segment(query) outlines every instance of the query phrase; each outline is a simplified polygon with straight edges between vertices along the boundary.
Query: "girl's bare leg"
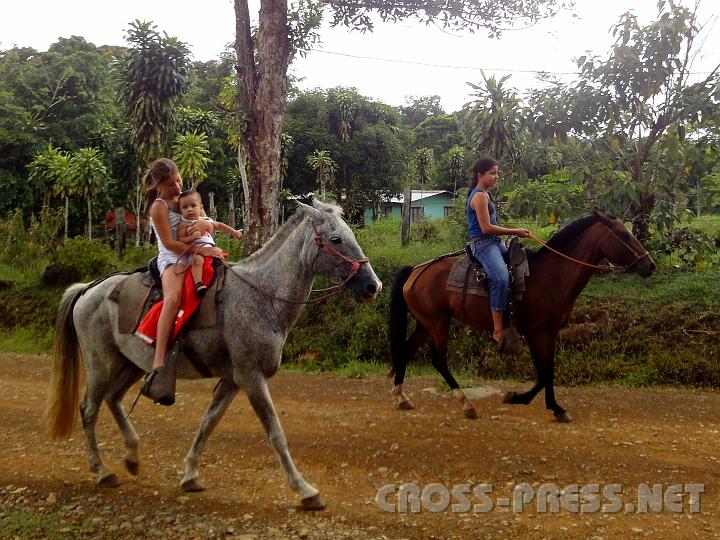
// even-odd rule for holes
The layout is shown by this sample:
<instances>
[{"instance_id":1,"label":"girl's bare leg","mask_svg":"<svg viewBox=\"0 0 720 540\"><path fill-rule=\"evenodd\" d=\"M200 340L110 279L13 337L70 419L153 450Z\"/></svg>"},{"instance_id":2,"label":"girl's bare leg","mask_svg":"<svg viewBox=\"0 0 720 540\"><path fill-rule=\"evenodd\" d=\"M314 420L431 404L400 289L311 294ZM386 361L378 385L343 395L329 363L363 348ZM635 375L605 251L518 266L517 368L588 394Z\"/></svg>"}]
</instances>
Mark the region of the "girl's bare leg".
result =
<instances>
[{"instance_id":1,"label":"girl's bare leg","mask_svg":"<svg viewBox=\"0 0 720 540\"><path fill-rule=\"evenodd\" d=\"M175 266L170 266L162 273L163 299L163 304L160 315L158 320L155 350L153 361L153 370L165 364L165 357L173 325L181 304L183 282L185 274L177 270Z\"/></svg>"}]
</instances>

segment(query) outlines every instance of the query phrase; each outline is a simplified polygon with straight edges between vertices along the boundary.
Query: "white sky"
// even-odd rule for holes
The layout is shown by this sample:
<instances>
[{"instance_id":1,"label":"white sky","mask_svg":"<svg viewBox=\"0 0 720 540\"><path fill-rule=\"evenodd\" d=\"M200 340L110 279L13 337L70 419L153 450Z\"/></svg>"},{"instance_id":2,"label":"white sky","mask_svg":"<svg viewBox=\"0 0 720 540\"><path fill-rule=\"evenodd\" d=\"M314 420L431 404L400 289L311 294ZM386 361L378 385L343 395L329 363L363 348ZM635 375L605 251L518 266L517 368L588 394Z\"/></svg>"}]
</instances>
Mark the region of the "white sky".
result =
<instances>
[{"instance_id":1,"label":"white sky","mask_svg":"<svg viewBox=\"0 0 720 540\"><path fill-rule=\"evenodd\" d=\"M482 81L478 67L498 78L510 72L500 70L544 70L554 72L575 72L573 59L588 51L604 57L613 41L609 29L626 10L633 10L644 24L655 17L657 0L576 0L575 14L563 13L530 29L507 31L498 41L481 34L451 35L434 26L422 26L412 21L395 24L378 24L373 34L362 34L324 25L321 31L322 42L317 48L325 52L311 52L306 59L297 59L292 69L302 89L341 86L356 87L362 94L392 105L402 105L407 95L439 95L447 112L457 110L469 99L470 87L464 83ZM160 29L188 43L196 60L214 59L234 37L234 16L232 0L206 0L200 4L173 0L126 0L118 2L104 2L96 0L1 0L0 47L30 46L43 51L60 36L80 35L96 45L124 43L124 32L132 19L153 20ZM693 67L695 71L710 71L720 62L720 24L716 24L718 0L702 0L699 21L707 22L706 41ZM509 84L521 91L537 84L534 75L513 71ZM394 60L390 62L335 55L327 52ZM251 16L257 18L258 0L251 0ZM462 67L446 68L439 65Z\"/></svg>"}]
</instances>

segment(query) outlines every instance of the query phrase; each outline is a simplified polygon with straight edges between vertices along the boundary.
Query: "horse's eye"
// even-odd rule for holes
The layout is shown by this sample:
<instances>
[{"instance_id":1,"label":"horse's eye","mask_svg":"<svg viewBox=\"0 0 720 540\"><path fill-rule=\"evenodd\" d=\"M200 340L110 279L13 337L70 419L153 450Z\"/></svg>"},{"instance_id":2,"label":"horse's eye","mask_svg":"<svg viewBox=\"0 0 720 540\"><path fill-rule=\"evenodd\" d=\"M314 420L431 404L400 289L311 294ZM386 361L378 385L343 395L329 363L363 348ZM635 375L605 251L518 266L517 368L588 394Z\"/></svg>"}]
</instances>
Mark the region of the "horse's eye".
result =
<instances>
[{"instance_id":1,"label":"horse's eye","mask_svg":"<svg viewBox=\"0 0 720 540\"><path fill-rule=\"evenodd\" d=\"M337 244L338 245L342 243L340 237L336 236L332 236L331 238L330 236L330 240L333 244Z\"/></svg>"}]
</instances>

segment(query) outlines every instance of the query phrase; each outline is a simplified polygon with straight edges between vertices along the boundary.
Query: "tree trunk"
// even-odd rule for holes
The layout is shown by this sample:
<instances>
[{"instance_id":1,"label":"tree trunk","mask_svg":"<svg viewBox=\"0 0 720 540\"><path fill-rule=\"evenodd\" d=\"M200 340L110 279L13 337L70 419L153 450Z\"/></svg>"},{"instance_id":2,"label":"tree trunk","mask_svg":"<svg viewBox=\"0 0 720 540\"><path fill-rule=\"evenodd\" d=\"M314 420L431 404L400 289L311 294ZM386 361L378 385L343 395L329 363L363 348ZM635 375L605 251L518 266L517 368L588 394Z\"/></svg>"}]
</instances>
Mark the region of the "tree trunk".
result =
<instances>
[{"instance_id":1,"label":"tree trunk","mask_svg":"<svg viewBox=\"0 0 720 540\"><path fill-rule=\"evenodd\" d=\"M69 215L69 197L65 196L64 222L64 240L67 241L68 239Z\"/></svg>"},{"instance_id":2,"label":"tree trunk","mask_svg":"<svg viewBox=\"0 0 720 540\"><path fill-rule=\"evenodd\" d=\"M213 220L217 220L217 211L215 203L215 196L214 192L209 192L208 196L209 198L209 215Z\"/></svg>"},{"instance_id":3,"label":"tree trunk","mask_svg":"<svg viewBox=\"0 0 720 540\"><path fill-rule=\"evenodd\" d=\"M136 219L135 242L135 246L138 247L140 246L140 241L142 232L141 229L142 193L143 189L142 182L142 176L138 174L140 179L136 182L135 204L133 209L135 213Z\"/></svg>"},{"instance_id":4,"label":"tree trunk","mask_svg":"<svg viewBox=\"0 0 720 540\"><path fill-rule=\"evenodd\" d=\"M255 251L273 235L278 225L278 195L281 170L280 155L280 137L287 95L287 72L289 57L289 31L287 23L288 11L287 0L261 0L257 48L258 66L255 65L248 5L246 0L235 0L236 24L236 49L238 60L238 96L242 112L246 113L249 120L242 134L242 145L248 152L249 177L248 214L245 248L246 255Z\"/></svg>"},{"instance_id":5,"label":"tree trunk","mask_svg":"<svg viewBox=\"0 0 720 540\"><path fill-rule=\"evenodd\" d=\"M236 228L234 196L232 189L228 192L228 224L232 229Z\"/></svg>"},{"instance_id":6,"label":"tree trunk","mask_svg":"<svg viewBox=\"0 0 720 540\"><path fill-rule=\"evenodd\" d=\"M87 217L87 231L88 239L92 240L92 235L91 202L91 198L92 197L88 196L87 201L87 208L88 212Z\"/></svg>"},{"instance_id":7,"label":"tree trunk","mask_svg":"<svg viewBox=\"0 0 720 540\"><path fill-rule=\"evenodd\" d=\"M121 257L125 255L125 250L126 246L125 239L125 209L122 207L115 207L115 222L116 228L115 232L116 250L118 257Z\"/></svg>"},{"instance_id":8,"label":"tree trunk","mask_svg":"<svg viewBox=\"0 0 720 540\"><path fill-rule=\"evenodd\" d=\"M402 221L401 244L402 246L406 246L409 242L410 238L410 228L411 204L411 186L407 186L404 190L402 212Z\"/></svg>"},{"instance_id":9,"label":"tree trunk","mask_svg":"<svg viewBox=\"0 0 720 540\"><path fill-rule=\"evenodd\" d=\"M633 225L633 233L641 242L645 242L649 237L649 232L650 216L654 208L655 200L655 194L651 192L642 193L639 204L633 206L633 217L632 221Z\"/></svg>"}]
</instances>

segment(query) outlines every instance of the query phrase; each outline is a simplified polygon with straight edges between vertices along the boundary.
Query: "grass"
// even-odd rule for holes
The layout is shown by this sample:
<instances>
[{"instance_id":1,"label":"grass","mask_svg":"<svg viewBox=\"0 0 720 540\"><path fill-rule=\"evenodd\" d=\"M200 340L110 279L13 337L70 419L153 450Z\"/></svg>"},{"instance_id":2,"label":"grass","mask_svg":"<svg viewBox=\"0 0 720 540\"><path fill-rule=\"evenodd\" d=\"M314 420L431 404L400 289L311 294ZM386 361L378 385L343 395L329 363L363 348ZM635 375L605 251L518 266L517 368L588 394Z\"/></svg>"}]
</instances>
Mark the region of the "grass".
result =
<instances>
[{"instance_id":1,"label":"grass","mask_svg":"<svg viewBox=\"0 0 720 540\"><path fill-rule=\"evenodd\" d=\"M631 274L595 275L578 299L572 320L593 330L577 342L562 341L557 354L557 383L565 385L582 384L621 384L629 386L668 384L720 388L720 286L720 271L717 267L681 271L666 266L646 280ZM283 351L283 365L286 370L318 372L332 371L346 377L361 378L386 374L389 364L387 317L392 280L401 266L419 263L464 247L465 230L461 225L450 220L413 225L411 244L400 247L399 221L386 220L358 230L356 236L385 287L378 299L370 304L357 304L347 295L307 306L290 335ZM52 336L50 330L63 287L51 288L43 285L40 278L47 262L37 261L22 269L0 263L0 351L32 354L48 352ZM534 368L528 353L518 358L500 358L495 352L489 337L455 323L451 329L448 361L455 376L464 385L474 385L478 377L497 380L526 381L534 378ZM408 376L437 376L425 347L408 366ZM126 259L117 262L117 268L135 268L145 263L154 251L131 248ZM711 232L720 229L720 216L698 219L695 224ZM545 239L552 234L552 227L516 223L531 228ZM315 286L323 286L322 279Z\"/></svg>"},{"instance_id":2,"label":"grass","mask_svg":"<svg viewBox=\"0 0 720 540\"><path fill-rule=\"evenodd\" d=\"M90 532L91 528L84 525L66 524L58 513L45 513L24 509L12 509L5 512L5 516L0 521L0 538L45 538L49 540L68 540L80 537L85 532Z\"/></svg>"}]
</instances>

